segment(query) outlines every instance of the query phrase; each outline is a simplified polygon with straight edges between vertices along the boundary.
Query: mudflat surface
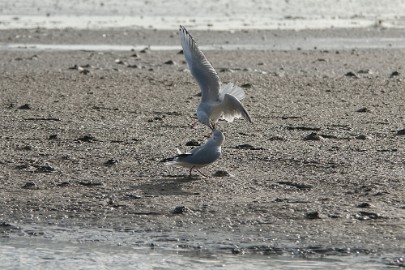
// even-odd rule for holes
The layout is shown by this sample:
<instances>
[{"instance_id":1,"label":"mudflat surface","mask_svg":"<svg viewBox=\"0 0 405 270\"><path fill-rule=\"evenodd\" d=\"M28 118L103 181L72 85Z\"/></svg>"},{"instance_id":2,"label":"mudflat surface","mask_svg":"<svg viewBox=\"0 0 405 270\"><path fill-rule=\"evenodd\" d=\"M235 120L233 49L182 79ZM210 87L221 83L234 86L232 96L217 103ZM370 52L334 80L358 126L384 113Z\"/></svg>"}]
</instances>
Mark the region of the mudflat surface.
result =
<instances>
[{"instance_id":1,"label":"mudflat surface","mask_svg":"<svg viewBox=\"0 0 405 270\"><path fill-rule=\"evenodd\" d=\"M231 123L220 122L219 126L226 136L221 160L203 170L210 177L204 178L197 175L189 179L187 169L165 167L159 161L176 153L176 149L190 150L186 143L192 140L202 143L208 130L200 124L197 129L191 129L199 99L199 90L178 51L114 52L79 51L75 52L2 51L0 63L0 146L1 150L0 163L0 221L13 225L34 224L154 231L187 232L191 235L204 233L207 241L215 242L217 248L229 244L253 250L286 250L290 247L318 252L348 252L348 248L361 252L403 253L405 249L404 148L404 51L392 49L357 50L299 50L279 51L265 50L206 51L206 54L224 82L233 82L247 89L244 103L255 124L241 120ZM204 246L204 242L196 243L189 237L190 246ZM218 171L226 171L230 176L213 176Z\"/></svg>"}]
</instances>

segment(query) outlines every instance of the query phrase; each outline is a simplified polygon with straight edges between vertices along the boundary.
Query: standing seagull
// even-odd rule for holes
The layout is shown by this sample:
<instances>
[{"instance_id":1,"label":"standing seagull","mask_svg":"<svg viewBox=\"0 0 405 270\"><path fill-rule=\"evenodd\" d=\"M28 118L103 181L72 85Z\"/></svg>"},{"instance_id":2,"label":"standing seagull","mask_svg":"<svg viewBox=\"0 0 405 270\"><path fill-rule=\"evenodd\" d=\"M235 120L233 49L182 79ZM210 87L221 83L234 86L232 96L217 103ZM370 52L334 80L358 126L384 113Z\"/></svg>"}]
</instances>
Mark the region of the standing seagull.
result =
<instances>
[{"instance_id":1,"label":"standing seagull","mask_svg":"<svg viewBox=\"0 0 405 270\"><path fill-rule=\"evenodd\" d=\"M164 159L160 162L164 162L168 165L176 165L191 169L189 176L191 177L192 170L195 169L202 175L206 177L206 175L199 170L199 169L208 165L216 161L221 155L221 145L224 140L224 136L220 130L214 130L211 136L206 143L198 147L193 149L190 153L182 153L178 150L179 154L175 157Z\"/></svg>"},{"instance_id":2,"label":"standing seagull","mask_svg":"<svg viewBox=\"0 0 405 270\"><path fill-rule=\"evenodd\" d=\"M234 86L232 82L221 87L220 79L217 73L205 56L199 49L196 43L188 32L185 27L180 26L179 33L184 55L189 68L192 74L196 80L201 90L202 95L200 103L197 109L197 115L198 121L214 130L217 123L220 118L225 120L231 122L236 118L242 117L251 123L252 121L248 113L240 102L245 96L245 94L242 88ZM195 123L193 127L197 124Z\"/></svg>"}]
</instances>

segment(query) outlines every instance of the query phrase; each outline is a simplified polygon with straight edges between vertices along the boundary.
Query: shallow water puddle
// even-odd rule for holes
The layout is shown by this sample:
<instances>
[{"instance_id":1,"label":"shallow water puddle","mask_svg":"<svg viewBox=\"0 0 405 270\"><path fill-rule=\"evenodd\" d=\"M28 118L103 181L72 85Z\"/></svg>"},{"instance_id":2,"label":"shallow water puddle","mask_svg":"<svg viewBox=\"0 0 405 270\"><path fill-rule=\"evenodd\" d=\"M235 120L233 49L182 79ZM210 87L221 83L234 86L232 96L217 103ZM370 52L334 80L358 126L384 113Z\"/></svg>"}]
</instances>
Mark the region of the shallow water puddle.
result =
<instances>
[{"instance_id":1,"label":"shallow water puddle","mask_svg":"<svg viewBox=\"0 0 405 270\"><path fill-rule=\"evenodd\" d=\"M352 267L359 269L376 269L383 266L379 262L373 262L371 258L363 256L306 259L292 256L268 256L253 254L238 255L200 251L194 251L136 248L121 246L111 246L106 243L74 243L34 238L2 238L0 242L0 261L2 261L2 269L130 269L150 269L154 268L163 269L177 269L181 268L194 269L262 269L266 268L285 269L338 269Z\"/></svg>"},{"instance_id":2,"label":"shallow water puddle","mask_svg":"<svg viewBox=\"0 0 405 270\"><path fill-rule=\"evenodd\" d=\"M0 238L0 259L3 269L163 269L295 269L378 269L390 267L395 261L395 256L388 256L360 254L333 255L311 254L302 254L292 251L295 249L282 250L278 253L269 253L263 252L253 253L235 252L231 249L224 249L222 245L203 238L194 234L195 240L188 239L188 245L182 245L180 241L176 240L176 233L164 232L126 231L119 231L100 229L90 229L68 228L54 226L44 227L32 225L23 228L11 227L10 230L3 231L4 238Z\"/></svg>"}]
</instances>

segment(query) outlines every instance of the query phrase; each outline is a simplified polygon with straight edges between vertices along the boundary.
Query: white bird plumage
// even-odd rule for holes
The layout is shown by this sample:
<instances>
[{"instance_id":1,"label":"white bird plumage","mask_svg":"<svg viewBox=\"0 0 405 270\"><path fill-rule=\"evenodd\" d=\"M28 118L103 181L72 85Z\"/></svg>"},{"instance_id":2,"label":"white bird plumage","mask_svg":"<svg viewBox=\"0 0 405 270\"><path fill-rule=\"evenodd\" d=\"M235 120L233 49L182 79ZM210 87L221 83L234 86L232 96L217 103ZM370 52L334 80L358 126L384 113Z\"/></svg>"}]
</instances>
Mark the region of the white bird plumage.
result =
<instances>
[{"instance_id":1,"label":"white bird plumage","mask_svg":"<svg viewBox=\"0 0 405 270\"><path fill-rule=\"evenodd\" d=\"M251 123L252 121L248 113L240 102L245 96L244 90L231 83L222 86L219 77L217 73L205 56L200 50L192 37L188 32L185 27L180 26L179 32L183 53L191 73L196 80L201 90L201 101L197 109L197 115L198 121L214 130L219 119L223 119L231 123L236 118L242 117Z\"/></svg>"},{"instance_id":2,"label":"white bird plumage","mask_svg":"<svg viewBox=\"0 0 405 270\"><path fill-rule=\"evenodd\" d=\"M221 157L221 145L225 138L220 130L214 130L211 136L206 143L196 148L192 149L190 153L181 153L181 151L177 149L178 155L174 157L164 159L160 162L164 162L168 165L174 165L184 167L190 169L190 178L193 169L197 170L201 175L206 176L199 169L208 165L214 162Z\"/></svg>"}]
</instances>

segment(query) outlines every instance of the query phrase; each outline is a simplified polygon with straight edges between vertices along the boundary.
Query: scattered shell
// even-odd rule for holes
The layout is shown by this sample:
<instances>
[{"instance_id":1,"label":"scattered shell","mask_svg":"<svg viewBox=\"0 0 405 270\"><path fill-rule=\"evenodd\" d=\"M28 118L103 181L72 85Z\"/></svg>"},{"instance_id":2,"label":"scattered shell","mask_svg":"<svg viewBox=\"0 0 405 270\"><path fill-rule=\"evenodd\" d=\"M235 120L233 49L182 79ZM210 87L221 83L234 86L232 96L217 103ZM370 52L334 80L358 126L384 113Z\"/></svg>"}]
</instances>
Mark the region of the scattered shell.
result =
<instances>
[{"instance_id":1,"label":"scattered shell","mask_svg":"<svg viewBox=\"0 0 405 270\"><path fill-rule=\"evenodd\" d=\"M361 74L373 74L373 71L369 69L361 69L363 70L359 70L358 73Z\"/></svg>"},{"instance_id":2,"label":"scattered shell","mask_svg":"<svg viewBox=\"0 0 405 270\"><path fill-rule=\"evenodd\" d=\"M378 219L383 218L380 214L372 212L360 211L360 212L355 214L354 217L354 218L359 220L363 220Z\"/></svg>"}]
</instances>

